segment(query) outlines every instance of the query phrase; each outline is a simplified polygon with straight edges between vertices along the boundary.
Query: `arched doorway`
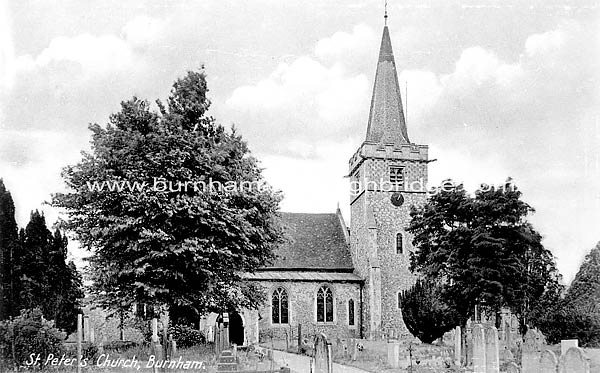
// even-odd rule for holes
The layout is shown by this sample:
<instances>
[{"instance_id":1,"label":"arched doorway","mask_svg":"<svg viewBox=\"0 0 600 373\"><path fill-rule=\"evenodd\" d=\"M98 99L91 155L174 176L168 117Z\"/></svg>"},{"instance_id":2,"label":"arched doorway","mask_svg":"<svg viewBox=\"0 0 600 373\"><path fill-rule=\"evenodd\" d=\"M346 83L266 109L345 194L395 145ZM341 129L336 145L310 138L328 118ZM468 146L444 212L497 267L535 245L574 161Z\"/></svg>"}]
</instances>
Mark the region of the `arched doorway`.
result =
<instances>
[{"instance_id":1,"label":"arched doorway","mask_svg":"<svg viewBox=\"0 0 600 373\"><path fill-rule=\"evenodd\" d=\"M229 318L229 337L230 343L240 346L244 345L244 329L243 320L239 313L234 311L235 312L230 313Z\"/></svg>"}]
</instances>

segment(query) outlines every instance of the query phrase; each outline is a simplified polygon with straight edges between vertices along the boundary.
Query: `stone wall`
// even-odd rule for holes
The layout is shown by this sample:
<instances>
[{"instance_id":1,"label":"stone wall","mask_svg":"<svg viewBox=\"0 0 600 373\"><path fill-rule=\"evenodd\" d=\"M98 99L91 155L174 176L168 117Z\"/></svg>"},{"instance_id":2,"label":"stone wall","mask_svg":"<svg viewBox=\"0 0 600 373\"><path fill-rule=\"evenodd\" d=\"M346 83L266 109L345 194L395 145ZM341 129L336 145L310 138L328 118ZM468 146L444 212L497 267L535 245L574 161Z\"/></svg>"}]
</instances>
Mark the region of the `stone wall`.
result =
<instances>
[{"instance_id":1,"label":"stone wall","mask_svg":"<svg viewBox=\"0 0 600 373\"><path fill-rule=\"evenodd\" d=\"M357 196L351 196L351 224L350 249L357 272L365 281L364 302L365 327L369 327L365 334L375 331L370 329L396 330L397 334L407 333L406 328L402 320L402 314L398 306L398 293L407 289L414 284L416 278L409 270L410 252L414 250L412 246L412 237L404 230L409 226L411 206L424 204L427 194L421 191L427 185L427 164L422 161L427 159L427 153L415 153L411 155L391 152L386 159L376 157L364 159L361 163L351 167L358 167L355 173L365 189ZM404 184L407 192L403 193L404 204L398 208L390 203L392 192L379 190L371 182L389 181L389 166L404 166ZM370 241L369 214L372 212L376 227L376 239L374 244ZM371 283L370 276L374 264L380 268L381 278L380 283ZM400 255L396 251L396 233L403 233L403 251ZM380 299L372 300L368 298L377 292L370 291L372 287L380 287ZM373 309L369 306L371 302L382 306ZM381 320L380 325L375 326L371 319ZM378 259L374 262L368 258L374 256ZM411 184L422 192L416 192L415 187L411 188Z\"/></svg>"},{"instance_id":2,"label":"stone wall","mask_svg":"<svg viewBox=\"0 0 600 373\"><path fill-rule=\"evenodd\" d=\"M268 299L266 305L257 311L258 327L262 335L272 334L274 338L283 339L292 329L295 337L297 329L297 325L302 323L302 334L306 336L324 333L330 338L343 338L358 337L360 333L360 285L351 283L341 283L300 282L273 282L265 281L260 283L265 287ZM334 321L330 323L316 323L316 294L319 288L326 284L332 289L334 298ZM271 296L273 291L280 286L286 289L289 299L289 323L284 325L271 323ZM348 302L350 298L354 300L355 325L350 327L348 317Z\"/></svg>"}]
</instances>

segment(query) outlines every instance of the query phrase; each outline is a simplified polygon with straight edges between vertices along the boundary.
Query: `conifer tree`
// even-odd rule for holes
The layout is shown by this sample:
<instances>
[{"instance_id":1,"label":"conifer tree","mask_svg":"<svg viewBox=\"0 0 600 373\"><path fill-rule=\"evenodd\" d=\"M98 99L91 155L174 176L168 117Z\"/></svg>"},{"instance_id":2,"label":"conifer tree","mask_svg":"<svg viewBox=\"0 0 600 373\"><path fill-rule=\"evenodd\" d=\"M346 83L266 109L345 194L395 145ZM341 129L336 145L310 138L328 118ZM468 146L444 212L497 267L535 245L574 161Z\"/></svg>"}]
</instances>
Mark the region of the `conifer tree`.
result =
<instances>
[{"instance_id":1,"label":"conifer tree","mask_svg":"<svg viewBox=\"0 0 600 373\"><path fill-rule=\"evenodd\" d=\"M6 188L2 179L0 179L0 320L19 314L15 307L15 289L13 269L14 262L13 257L14 252L18 251L18 229L15 217L15 206L11 194Z\"/></svg>"},{"instance_id":2,"label":"conifer tree","mask_svg":"<svg viewBox=\"0 0 600 373\"><path fill-rule=\"evenodd\" d=\"M402 292L400 296L400 300L403 318L405 324L412 335L418 338L424 343L431 343L442 336L456 326L461 325L465 320L461 320L461 315L451 306L443 300L443 287L433 281L418 279L416 283L409 289Z\"/></svg>"}]
</instances>

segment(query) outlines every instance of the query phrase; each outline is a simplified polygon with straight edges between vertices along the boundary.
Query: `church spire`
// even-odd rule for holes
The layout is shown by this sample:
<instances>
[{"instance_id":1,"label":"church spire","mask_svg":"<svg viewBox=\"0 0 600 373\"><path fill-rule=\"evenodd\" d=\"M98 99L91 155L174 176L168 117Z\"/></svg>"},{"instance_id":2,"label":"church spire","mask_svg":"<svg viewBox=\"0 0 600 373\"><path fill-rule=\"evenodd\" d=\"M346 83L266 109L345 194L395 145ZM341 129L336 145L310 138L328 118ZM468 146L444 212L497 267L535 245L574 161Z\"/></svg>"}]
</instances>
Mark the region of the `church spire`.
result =
<instances>
[{"instance_id":1,"label":"church spire","mask_svg":"<svg viewBox=\"0 0 600 373\"><path fill-rule=\"evenodd\" d=\"M367 142L398 145L403 144L410 143L408 136L403 109L401 96L389 32L388 28L386 23L384 27L374 85L369 117L366 139ZM387 24L387 8L386 9L384 18Z\"/></svg>"}]
</instances>

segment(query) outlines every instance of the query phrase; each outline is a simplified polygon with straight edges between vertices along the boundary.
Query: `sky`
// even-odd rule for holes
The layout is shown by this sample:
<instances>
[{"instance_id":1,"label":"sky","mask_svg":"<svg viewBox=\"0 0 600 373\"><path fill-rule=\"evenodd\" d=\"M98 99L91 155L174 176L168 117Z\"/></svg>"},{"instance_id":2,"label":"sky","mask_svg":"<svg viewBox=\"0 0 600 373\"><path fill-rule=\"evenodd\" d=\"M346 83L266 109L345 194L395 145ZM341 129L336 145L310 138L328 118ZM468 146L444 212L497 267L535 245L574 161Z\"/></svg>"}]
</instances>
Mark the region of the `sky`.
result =
<instances>
[{"instance_id":1,"label":"sky","mask_svg":"<svg viewBox=\"0 0 600 373\"><path fill-rule=\"evenodd\" d=\"M60 176L61 167L77 162L90 143L89 123L107 124L109 114L118 111L120 102L135 96L152 101L167 98L172 82L189 71L205 66L212 101L211 114L229 128L234 123L263 167L266 179L285 194L281 210L296 212L334 212L338 203L349 220L348 160L365 137L372 86L383 25L383 0L190 1L180 0L60 0L0 0L0 174L15 199L18 223L24 227L32 209L42 209L51 225L59 214L44 201L65 188ZM578 0L460 0L388 0L389 26L400 82L406 90L407 124L411 141L430 146L429 176L432 186L449 177L473 191L480 183L501 184L510 176L536 212L530 219L554 254L566 284L572 279L584 257L600 239L600 15L596 1ZM73 244L71 256L84 255Z\"/></svg>"}]
</instances>

